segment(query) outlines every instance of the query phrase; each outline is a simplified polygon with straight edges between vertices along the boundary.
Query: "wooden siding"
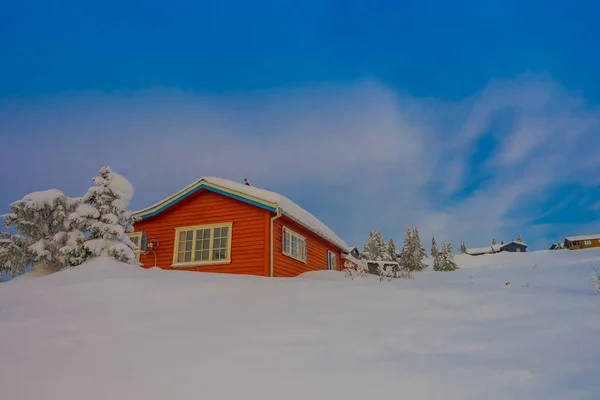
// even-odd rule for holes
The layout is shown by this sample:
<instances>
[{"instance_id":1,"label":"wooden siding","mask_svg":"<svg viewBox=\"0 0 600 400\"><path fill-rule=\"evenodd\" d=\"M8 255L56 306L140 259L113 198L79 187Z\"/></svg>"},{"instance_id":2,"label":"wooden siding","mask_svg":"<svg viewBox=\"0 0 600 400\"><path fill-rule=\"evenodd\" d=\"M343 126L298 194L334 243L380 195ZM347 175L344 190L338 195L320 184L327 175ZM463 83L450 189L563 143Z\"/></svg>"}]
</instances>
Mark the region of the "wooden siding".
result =
<instances>
[{"instance_id":1,"label":"wooden siding","mask_svg":"<svg viewBox=\"0 0 600 400\"><path fill-rule=\"evenodd\" d=\"M528 247L523 244L516 243L512 242L514 243L509 243L503 246L500 251L505 252L527 252L527 248Z\"/></svg>"},{"instance_id":2,"label":"wooden siding","mask_svg":"<svg viewBox=\"0 0 600 400\"><path fill-rule=\"evenodd\" d=\"M201 190L155 216L139 221L134 225L135 231L146 232L148 243L158 240L160 245L156 249L156 265L164 269L243 274L269 276L269 226L271 213L264 209L206 190ZM172 268L175 239L175 228L189 226L220 223L232 222L231 263L219 265L188 266L179 268ZM154 255L151 251L141 256L141 262L148 268L155 265Z\"/></svg>"},{"instance_id":3,"label":"wooden siding","mask_svg":"<svg viewBox=\"0 0 600 400\"><path fill-rule=\"evenodd\" d=\"M341 270L340 263L341 256L340 251L332 244L285 216L274 220L273 226L274 248L274 277L293 277L308 271L321 270L328 270L328 250L336 254L337 262L336 270ZM305 237L307 241L307 262L305 263L290 257L283 254L283 236L282 234L284 226L292 230Z\"/></svg>"},{"instance_id":4,"label":"wooden siding","mask_svg":"<svg viewBox=\"0 0 600 400\"><path fill-rule=\"evenodd\" d=\"M585 240L570 241L566 240L565 241L565 247L566 247L571 250L578 250L590 248L600 247L600 237L598 238L590 239L588 240L592 243L588 244L585 244Z\"/></svg>"}]
</instances>

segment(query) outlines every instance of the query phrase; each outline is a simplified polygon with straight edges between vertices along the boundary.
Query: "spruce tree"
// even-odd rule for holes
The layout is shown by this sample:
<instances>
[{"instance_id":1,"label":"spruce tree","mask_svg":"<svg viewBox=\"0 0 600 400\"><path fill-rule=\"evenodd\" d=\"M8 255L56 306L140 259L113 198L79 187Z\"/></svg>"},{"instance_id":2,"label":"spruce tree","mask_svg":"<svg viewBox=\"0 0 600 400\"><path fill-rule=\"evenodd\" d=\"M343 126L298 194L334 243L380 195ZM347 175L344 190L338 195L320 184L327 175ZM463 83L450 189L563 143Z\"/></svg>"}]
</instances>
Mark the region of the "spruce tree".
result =
<instances>
[{"instance_id":1,"label":"spruce tree","mask_svg":"<svg viewBox=\"0 0 600 400\"><path fill-rule=\"evenodd\" d=\"M71 199L59 190L54 189L31 193L10 205L11 212L4 216L4 223L7 227L15 229L18 233L18 237L10 238L12 250L10 254L18 258L11 261L15 266L20 264L19 257L13 252L18 246L24 249L34 258L32 262L34 269L46 272L55 272L71 265L70 259L66 257L61 250L70 236L73 230L68 218L74 207L77 203L77 199ZM5 258L9 252L5 249Z\"/></svg>"},{"instance_id":2,"label":"spruce tree","mask_svg":"<svg viewBox=\"0 0 600 400\"><path fill-rule=\"evenodd\" d=\"M520 234L519 234L516 240L516 242L521 243L523 243L523 240Z\"/></svg>"},{"instance_id":3,"label":"spruce tree","mask_svg":"<svg viewBox=\"0 0 600 400\"><path fill-rule=\"evenodd\" d=\"M394 241L391 237L388 243L387 248L387 249L389 256L389 261L393 261L397 263L398 259L397 249Z\"/></svg>"},{"instance_id":4,"label":"spruce tree","mask_svg":"<svg viewBox=\"0 0 600 400\"><path fill-rule=\"evenodd\" d=\"M462 254L466 254L467 252L467 248L465 243L463 242L461 245L460 249L460 253Z\"/></svg>"},{"instance_id":5,"label":"spruce tree","mask_svg":"<svg viewBox=\"0 0 600 400\"><path fill-rule=\"evenodd\" d=\"M494 237L492 240L492 245L496 245L497 243L496 239Z\"/></svg>"},{"instance_id":6,"label":"spruce tree","mask_svg":"<svg viewBox=\"0 0 600 400\"><path fill-rule=\"evenodd\" d=\"M9 233L0 232L0 275L7 275L11 277L17 276L25 273L27 267L33 264L35 257L33 253L28 248L30 243L29 240L17 234L14 235Z\"/></svg>"},{"instance_id":7,"label":"spruce tree","mask_svg":"<svg viewBox=\"0 0 600 400\"><path fill-rule=\"evenodd\" d=\"M437 268L434 261L434 270L439 271L453 271L459 268L455 262L451 244L444 242L440 253L438 256L438 261Z\"/></svg>"},{"instance_id":8,"label":"spruce tree","mask_svg":"<svg viewBox=\"0 0 600 400\"><path fill-rule=\"evenodd\" d=\"M133 232L133 219L131 213L127 208L134 192L133 187L129 181L120 175L112 171L110 167L104 167L99 170L99 175L93 179L95 186L90 187L76 211L71 215L70 219L77 229L88 234L81 244L85 253L83 258L88 259L96 257L111 257L119 261L133 264L137 262L135 253L138 249L124 232Z\"/></svg>"},{"instance_id":9,"label":"spruce tree","mask_svg":"<svg viewBox=\"0 0 600 400\"><path fill-rule=\"evenodd\" d=\"M421 242L419 235L418 228L414 228L412 231L408 228L404 242L404 249L402 259L402 264L403 268L409 271L421 271L427 266L423 263L423 259L426 254Z\"/></svg>"},{"instance_id":10,"label":"spruce tree","mask_svg":"<svg viewBox=\"0 0 600 400\"><path fill-rule=\"evenodd\" d=\"M436 242L435 237L432 237L432 242L431 251L430 253L431 257L435 258L437 255L438 251Z\"/></svg>"},{"instance_id":11,"label":"spruce tree","mask_svg":"<svg viewBox=\"0 0 600 400\"><path fill-rule=\"evenodd\" d=\"M422 243L419 232L418 227L415 226L413 230L413 237L415 249L416 256L415 262L415 266L417 267L416 271L421 271L425 269L426 265L422 261L426 256L426 251Z\"/></svg>"}]
</instances>

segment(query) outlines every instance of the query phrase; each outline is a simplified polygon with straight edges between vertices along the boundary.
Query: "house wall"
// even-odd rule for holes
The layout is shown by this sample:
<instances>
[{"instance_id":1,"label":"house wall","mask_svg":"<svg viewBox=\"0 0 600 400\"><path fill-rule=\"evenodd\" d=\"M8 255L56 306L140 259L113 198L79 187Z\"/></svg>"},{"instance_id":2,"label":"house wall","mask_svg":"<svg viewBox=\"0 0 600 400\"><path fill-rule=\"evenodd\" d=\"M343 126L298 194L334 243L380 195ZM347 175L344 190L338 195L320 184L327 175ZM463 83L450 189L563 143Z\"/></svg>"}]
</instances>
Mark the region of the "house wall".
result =
<instances>
[{"instance_id":1,"label":"house wall","mask_svg":"<svg viewBox=\"0 0 600 400\"><path fill-rule=\"evenodd\" d=\"M596 239L592 239L590 240L591 244L585 244L585 241L581 240L582 241L573 241L575 242L566 241L566 246L571 250L577 250L589 248L600 247L600 238Z\"/></svg>"},{"instance_id":2,"label":"house wall","mask_svg":"<svg viewBox=\"0 0 600 400\"><path fill-rule=\"evenodd\" d=\"M156 265L164 269L184 270L269 276L270 271L269 250L269 229L271 212L266 210L223 195L206 190L201 190L167 209L155 216L134 223L135 232L140 231L146 232L148 241L159 240L159 246L155 249L156 255ZM172 269L175 240L175 228L190 226L232 222L231 264L214 265L190 266ZM141 256L140 261L148 268L155 265L155 259L152 251Z\"/></svg>"},{"instance_id":3,"label":"house wall","mask_svg":"<svg viewBox=\"0 0 600 400\"><path fill-rule=\"evenodd\" d=\"M520 251L521 252L525 252L527 251L527 247L523 245L520 245L516 243L510 243L502 247L501 251L510 252L516 252Z\"/></svg>"},{"instance_id":4,"label":"house wall","mask_svg":"<svg viewBox=\"0 0 600 400\"><path fill-rule=\"evenodd\" d=\"M286 216L282 216L274 221L273 225L274 249L274 277L292 277L308 271L328 269L328 251L334 252L337 257L337 264L336 269L341 270L340 264L341 254L339 249ZM307 242L307 261L306 263L287 256L283 254L283 228L284 226L296 232L306 238Z\"/></svg>"}]
</instances>

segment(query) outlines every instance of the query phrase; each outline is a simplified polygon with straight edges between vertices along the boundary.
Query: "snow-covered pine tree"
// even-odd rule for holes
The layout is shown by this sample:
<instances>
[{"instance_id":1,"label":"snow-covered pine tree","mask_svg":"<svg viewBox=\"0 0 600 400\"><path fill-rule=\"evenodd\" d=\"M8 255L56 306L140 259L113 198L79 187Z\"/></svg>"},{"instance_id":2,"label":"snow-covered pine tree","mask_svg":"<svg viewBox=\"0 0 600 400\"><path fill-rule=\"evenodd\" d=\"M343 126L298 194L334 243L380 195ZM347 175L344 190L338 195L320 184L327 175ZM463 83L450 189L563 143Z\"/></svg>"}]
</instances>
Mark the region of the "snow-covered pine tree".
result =
<instances>
[{"instance_id":1,"label":"snow-covered pine tree","mask_svg":"<svg viewBox=\"0 0 600 400\"><path fill-rule=\"evenodd\" d=\"M415 226L413 232L413 238L415 241L415 246L418 250L418 254L420 255L419 261L426 257L426 251L422 243L419 232L418 227Z\"/></svg>"},{"instance_id":2,"label":"snow-covered pine tree","mask_svg":"<svg viewBox=\"0 0 600 400\"><path fill-rule=\"evenodd\" d=\"M34 261L34 255L28 248L30 243L27 239L17 234L14 235L9 233L0 232L0 275L7 275L11 277L17 276L23 274L28 266L32 265Z\"/></svg>"},{"instance_id":3,"label":"snow-covered pine tree","mask_svg":"<svg viewBox=\"0 0 600 400\"><path fill-rule=\"evenodd\" d=\"M47 273L55 272L69 266L69 262L60 250L64 244L61 240L67 237L72 230L68 218L76 201L69 198L59 190L54 189L27 194L22 199L11 204L10 208L11 212L4 216L4 222L7 227L15 229L19 234L19 238L15 238L16 242L26 244L28 250L34 258L34 269ZM18 264L19 260L12 260Z\"/></svg>"},{"instance_id":4,"label":"snow-covered pine tree","mask_svg":"<svg viewBox=\"0 0 600 400\"><path fill-rule=\"evenodd\" d=\"M459 268L458 267L454 259L454 257L451 244L444 242L440 253L438 257L439 258L439 262L437 271L453 271Z\"/></svg>"},{"instance_id":5,"label":"snow-covered pine tree","mask_svg":"<svg viewBox=\"0 0 600 400\"><path fill-rule=\"evenodd\" d=\"M432 244L430 253L431 257L435 258L437 255L438 251L436 241L434 235L432 238Z\"/></svg>"},{"instance_id":6,"label":"snow-covered pine tree","mask_svg":"<svg viewBox=\"0 0 600 400\"><path fill-rule=\"evenodd\" d=\"M425 250L422 246L422 243L419 236L418 228L415 227L412 231L409 228L405 236L404 246L404 250L402 258L402 267L409 271L420 271L424 270L426 266L423 262L423 258L425 257Z\"/></svg>"},{"instance_id":7,"label":"snow-covered pine tree","mask_svg":"<svg viewBox=\"0 0 600 400\"><path fill-rule=\"evenodd\" d=\"M375 256L377 252L377 247L375 243L374 233L371 230L369 233L369 237L366 244L364 245L363 250L360 254L360 258L365 260L374 259Z\"/></svg>"},{"instance_id":8,"label":"snow-covered pine tree","mask_svg":"<svg viewBox=\"0 0 600 400\"><path fill-rule=\"evenodd\" d=\"M467 248L465 243L463 242L461 245L460 249L460 253L462 254L466 254L467 252Z\"/></svg>"},{"instance_id":9,"label":"snow-covered pine tree","mask_svg":"<svg viewBox=\"0 0 600 400\"><path fill-rule=\"evenodd\" d=\"M388 243L387 248L387 249L390 259L390 261L397 263L399 262L398 254L396 246L394 241L391 237ZM393 265L392 270L393 268L394 275L399 271L400 267L396 264L397 265Z\"/></svg>"},{"instance_id":10,"label":"snow-covered pine tree","mask_svg":"<svg viewBox=\"0 0 600 400\"><path fill-rule=\"evenodd\" d=\"M521 243L523 243L523 240L521 235L519 234L516 240L516 242Z\"/></svg>"},{"instance_id":11,"label":"snow-covered pine tree","mask_svg":"<svg viewBox=\"0 0 600 400\"><path fill-rule=\"evenodd\" d=\"M442 265L443 247L435 256L433 262L433 270L436 271L441 271L442 269Z\"/></svg>"},{"instance_id":12,"label":"snow-covered pine tree","mask_svg":"<svg viewBox=\"0 0 600 400\"><path fill-rule=\"evenodd\" d=\"M496 239L494 237L492 240L492 245L496 245L497 243Z\"/></svg>"},{"instance_id":13,"label":"snow-covered pine tree","mask_svg":"<svg viewBox=\"0 0 600 400\"><path fill-rule=\"evenodd\" d=\"M376 261L391 261L391 259L388 248L380 231L376 230L375 232L370 232L368 241L363 250L361 254L361 259Z\"/></svg>"},{"instance_id":14,"label":"snow-covered pine tree","mask_svg":"<svg viewBox=\"0 0 600 400\"><path fill-rule=\"evenodd\" d=\"M112 171L110 167L105 166L99 170L99 175L93 179L95 186L90 187L88 191L83 197L77 209L69 218L78 230L86 233L86 238L81 243L84 252L83 259L89 259L96 257L111 257L119 261L135 264L137 248L124 232L133 232L133 220L131 212L126 210L134 193L133 186L127 179Z\"/></svg>"},{"instance_id":15,"label":"snow-covered pine tree","mask_svg":"<svg viewBox=\"0 0 600 400\"><path fill-rule=\"evenodd\" d=\"M390 261L398 262L398 258L397 249L394 241L391 237L390 239L387 246L387 251L389 255Z\"/></svg>"}]
</instances>

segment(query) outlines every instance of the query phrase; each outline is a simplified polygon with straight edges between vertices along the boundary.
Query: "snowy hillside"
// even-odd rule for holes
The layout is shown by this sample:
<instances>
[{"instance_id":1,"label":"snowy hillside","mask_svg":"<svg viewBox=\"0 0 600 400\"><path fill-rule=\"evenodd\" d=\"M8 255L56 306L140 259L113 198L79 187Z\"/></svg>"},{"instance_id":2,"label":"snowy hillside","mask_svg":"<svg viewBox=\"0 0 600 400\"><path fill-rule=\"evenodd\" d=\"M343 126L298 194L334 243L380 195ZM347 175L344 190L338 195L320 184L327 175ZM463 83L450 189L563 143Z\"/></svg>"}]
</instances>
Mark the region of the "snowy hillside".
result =
<instances>
[{"instance_id":1,"label":"snowy hillside","mask_svg":"<svg viewBox=\"0 0 600 400\"><path fill-rule=\"evenodd\" d=\"M373 277L362 281L345 280L342 273L322 271L291 279L274 279L141 269L112 261L102 260L44 277L22 277L0 285L0 395L3 400L58 399L64 400L123 399L354 399L535 400L598 399L600 395L600 297L586 279L594 266L600 267L600 251L590 250L578 252L560 251L456 258L462 268L455 272L423 272L415 279L382 283Z\"/></svg>"}]
</instances>

